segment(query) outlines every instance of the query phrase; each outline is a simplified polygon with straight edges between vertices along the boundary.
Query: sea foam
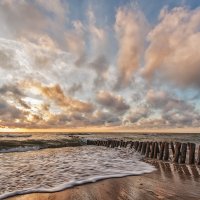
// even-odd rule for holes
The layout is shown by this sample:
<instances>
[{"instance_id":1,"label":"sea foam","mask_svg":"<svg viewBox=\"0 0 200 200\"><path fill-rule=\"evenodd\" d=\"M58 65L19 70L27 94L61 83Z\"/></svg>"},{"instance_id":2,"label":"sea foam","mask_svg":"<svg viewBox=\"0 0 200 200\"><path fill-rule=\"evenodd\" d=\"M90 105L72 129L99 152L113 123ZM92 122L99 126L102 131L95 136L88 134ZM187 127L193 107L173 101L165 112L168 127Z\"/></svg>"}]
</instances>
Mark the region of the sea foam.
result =
<instances>
[{"instance_id":1,"label":"sea foam","mask_svg":"<svg viewBox=\"0 0 200 200\"><path fill-rule=\"evenodd\" d=\"M9 197L20 194L24 194L36 192L56 192L73 186L96 181L109 178L120 177L131 175L138 175L151 172L155 170L153 166L141 161L141 157L134 150L130 149L111 148L91 146L83 146L81 147L71 147L55 149L47 149L43 150L17 153L0 154L0 161L1 165L0 170L0 199Z\"/></svg>"}]
</instances>

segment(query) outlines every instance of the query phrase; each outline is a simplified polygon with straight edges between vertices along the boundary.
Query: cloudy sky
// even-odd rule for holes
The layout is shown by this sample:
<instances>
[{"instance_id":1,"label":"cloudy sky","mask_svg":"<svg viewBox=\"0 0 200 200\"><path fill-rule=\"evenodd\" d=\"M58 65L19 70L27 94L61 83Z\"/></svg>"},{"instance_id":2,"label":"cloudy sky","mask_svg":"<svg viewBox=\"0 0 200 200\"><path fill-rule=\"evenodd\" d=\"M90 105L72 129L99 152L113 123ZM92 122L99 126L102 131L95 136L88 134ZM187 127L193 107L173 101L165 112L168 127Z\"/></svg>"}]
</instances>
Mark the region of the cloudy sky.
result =
<instances>
[{"instance_id":1,"label":"cloudy sky","mask_svg":"<svg viewBox=\"0 0 200 200\"><path fill-rule=\"evenodd\" d=\"M57 128L80 127L128 127L140 129L149 128L199 128L200 122L200 2L196 0L132 0L55 0L51 1L43 0L0 0L0 128Z\"/></svg>"}]
</instances>

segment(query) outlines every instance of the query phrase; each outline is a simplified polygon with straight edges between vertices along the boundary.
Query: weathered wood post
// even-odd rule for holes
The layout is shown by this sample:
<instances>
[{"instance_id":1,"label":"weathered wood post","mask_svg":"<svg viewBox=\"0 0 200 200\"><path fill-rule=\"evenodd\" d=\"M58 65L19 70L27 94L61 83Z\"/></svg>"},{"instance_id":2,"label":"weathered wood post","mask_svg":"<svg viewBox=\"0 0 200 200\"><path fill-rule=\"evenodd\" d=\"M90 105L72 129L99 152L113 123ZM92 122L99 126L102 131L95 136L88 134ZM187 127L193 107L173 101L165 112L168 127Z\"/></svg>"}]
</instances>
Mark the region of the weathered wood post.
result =
<instances>
[{"instance_id":1,"label":"weathered wood post","mask_svg":"<svg viewBox=\"0 0 200 200\"><path fill-rule=\"evenodd\" d=\"M131 143L130 148L133 148L134 144L134 142L132 140Z\"/></svg>"},{"instance_id":2,"label":"weathered wood post","mask_svg":"<svg viewBox=\"0 0 200 200\"><path fill-rule=\"evenodd\" d=\"M107 143L107 147L110 147L111 142L110 139Z\"/></svg>"},{"instance_id":3,"label":"weathered wood post","mask_svg":"<svg viewBox=\"0 0 200 200\"><path fill-rule=\"evenodd\" d=\"M139 142L137 141L136 140L134 147L137 152L139 146Z\"/></svg>"},{"instance_id":4,"label":"weathered wood post","mask_svg":"<svg viewBox=\"0 0 200 200\"><path fill-rule=\"evenodd\" d=\"M164 161L168 161L169 157L169 143L167 142L165 142L164 151Z\"/></svg>"},{"instance_id":5,"label":"weathered wood post","mask_svg":"<svg viewBox=\"0 0 200 200\"><path fill-rule=\"evenodd\" d=\"M114 147L117 147L117 142L118 141L114 140Z\"/></svg>"},{"instance_id":6,"label":"weathered wood post","mask_svg":"<svg viewBox=\"0 0 200 200\"><path fill-rule=\"evenodd\" d=\"M182 164L184 164L186 159L187 148L187 144L186 143L182 143L181 148L180 162Z\"/></svg>"},{"instance_id":7,"label":"weathered wood post","mask_svg":"<svg viewBox=\"0 0 200 200\"><path fill-rule=\"evenodd\" d=\"M104 141L104 145L106 148L107 144L107 141Z\"/></svg>"},{"instance_id":8,"label":"weathered wood post","mask_svg":"<svg viewBox=\"0 0 200 200\"><path fill-rule=\"evenodd\" d=\"M189 164L194 164L195 162L195 152L196 144L193 143L189 143Z\"/></svg>"},{"instance_id":9,"label":"weathered wood post","mask_svg":"<svg viewBox=\"0 0 200 200\"><path fill-rule=\"evenodd\" d=\"M139 152L141 152L143 142L139 142L138 151Z\"/></svg>"},{"instance_id":10,"label":"weathered wood post","mask_svg":"<svg viewBox=\"0 0 200 200\"><path fill-rule=\"evenodd\" d=\"M171 140L170 144L173 156L174 158L175 152L174 145L172 141Z\"/></svg>"},{"instance_id":11,"label":"weathered wood post","mask_svg":"<svg viewBox=\"0 0 200 200\"><path fill-rule=\"evenodd\" d=\"M148 159L150 152L150 142L147 142L146 152L145 153L145 157L147 157Z\"/></svg>"},{"instance_id":12,"label":"weathered wood post","mask_svg":"<svg viewBox=\"0 0 200 200\"><path fill-rule=\"evenodd\" d=\"M113 149L115 146L116 145L115 140L113 140Z\"/></svg>"},{"instance_id":13,"label":"weathered wood post","mask_svg":"<svg viewBox=\"0 0 200 200\"><path fill-rule=\"evenodd\" d=\"M128 144L128 142L127 140L124 144L125 149L126 148Z\"/></svg>"},{"instance_id":14,"label":"weathered wood post","mask_svg":"<svg viewBox=\"0 0 200 200\"><path fill-rule=\"evenodd\" d=\"M200 146L199 144L198 152L197 165L200 165Z\"/></svg>"},{"instance_id":15,"label":"weathered wood post","mask_svg":"<svg viewBox=\"0 0 200 200\"><path fill-rule=\"evenodd\" d=\"M175 151L174 160L172 160L176 163L178 163L179 158L180 154L181 143L180 142L176 142L175 145Z\"/></svg>"},{"instance_id":16,"label":"weathered wood post","mask_svg":"<svg viewBox=\"0 0 200 200\"><path fill-rule=\"evenodd\" d=\"M118 148L120 145L120 141L118 141Z\"/></svg>"},{"instance_id":17,"label":"weathered wood post","mask_svg":"<svg viewBox=\"0 0 200 200\"><path fill-rule=\"evenodd\" d=\"M146 142L143 142L141 152L142 155L145 155L146 152L146 148L147 144Z\"/></svg>"},{"instance_id":18,"label":"weathered wood post","mask_svg":"<svg viewBox=\"0 0 200 200\"><path fill-rule=\"evenodd\" d=\"M154 152L155 142L152 142L151 149L150 159L151 158L155 157L154 156Z\"/></svg>"},{"instance_id":19,"label":"weathered wood post","mask_svg":"<svg viewBox=\"0 0 200 200\"><path fill-rule=\"evenodd\" d=\"M124 147L124 141L121 142L121 147Z\"/></svg>"},{"instance_id":20,"label":"weathered wood post","mask_svg":"<svg viewBox=\"0 0 200 200\"><path fill-rule=\"evenodd\" d=\"M125 145L125 142L123 140L122 142L122 147L126 146Z\"/></svg>"},{"instance_id":21,"label":"weathered wood post","mask_svg":"<svg viewBox=\"0 0 200 200\"><path fill-rule=\"evenodd\" d=\"M157 156L159 151L158 142L155 142L154 151L154 159L157 159Z\"/></svg>"},{"instance_id":22,"label":"weathered wood post","mask_svg":"<svg viewBox=\"0 0 200 200\"><path fill-rule=\"evenodd\" d=\"M163 158L164 152L165 142L162 142L160 146L159 160L162 160Z\"/></svg>"},{"instance_id":23,"label":"weathered wood post","mask_svg":"<svg viewBox=\"0 0 200 200\"><path fill-rule=\"evenodd\" d=\"M160 140L159 144L159 148L161 148L162 142Z\"/></svg>"}]
</instances>

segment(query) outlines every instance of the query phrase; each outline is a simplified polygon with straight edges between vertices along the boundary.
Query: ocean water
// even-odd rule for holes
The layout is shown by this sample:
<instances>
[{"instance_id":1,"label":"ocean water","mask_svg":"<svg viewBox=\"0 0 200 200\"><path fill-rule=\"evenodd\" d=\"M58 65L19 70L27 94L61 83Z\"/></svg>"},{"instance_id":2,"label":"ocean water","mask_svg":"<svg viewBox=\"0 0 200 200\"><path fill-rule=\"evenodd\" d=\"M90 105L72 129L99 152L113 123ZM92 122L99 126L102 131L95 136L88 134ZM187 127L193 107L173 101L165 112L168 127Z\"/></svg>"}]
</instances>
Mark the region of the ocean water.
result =
<instances>
[{"instance_id":1,"label":"ocean water","mask_svg":"<svg viewBox=\"0 0 200 200\"><path fill-rule=\"evenodd\" d=\"M19 152L11 153L4 153L0 154L0 199L18 194L23 194L33 192L47 192L58 191L62 189L89 182L94 182L98 180L113 177L121 177L129 175L137 175L145 173L149 173L155 170L154 167L144 162L140 161L140 156L136 154L133 150L122 148L124 149L113 149L104 147L86 146L82 146L80 147L69 147L53 149L46 149L38 151Z\"/></svg>"},{"instance_id":2,"label":"ocean water","mask_svg":"<svg viewBox=\"0 0 200 200\"><path fill-rule=\"evenodd\" d=\"M194 142L200 144L200 134L132 134L128 133L120 134L81 134L71 135L63 133L24 134L16 133L10 134L0 134L0 143L7 141L11 143L15 143L20 141L23 146L19 146L14 148L1 148L0 155L0 199L12 196L18 194L24 194L34 192L52 192L57 191L74 186L107 178L116 177L121 177L129 175L137 175L154 172L155 167L142 161L142 157L132 149L126 148L110 148L84 145L72 147L54 148L50 148L40 149L39 145L28 146L24 146L24 142L29 140L46 141L49 143L69 139L80 138L83 143L83 145L87 138L94 139L113 138L129 140L146 140L169 141Z\"/></svg>"}]
</instances>

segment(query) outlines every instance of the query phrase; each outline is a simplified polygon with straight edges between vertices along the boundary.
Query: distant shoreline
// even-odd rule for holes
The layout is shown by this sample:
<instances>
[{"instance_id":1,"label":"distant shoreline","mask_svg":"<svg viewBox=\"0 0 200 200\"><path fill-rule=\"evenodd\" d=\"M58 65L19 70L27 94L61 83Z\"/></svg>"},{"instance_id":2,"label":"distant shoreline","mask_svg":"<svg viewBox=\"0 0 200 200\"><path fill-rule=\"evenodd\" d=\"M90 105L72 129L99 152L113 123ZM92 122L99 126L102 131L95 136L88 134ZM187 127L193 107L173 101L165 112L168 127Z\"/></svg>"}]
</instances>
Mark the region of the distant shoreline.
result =
<instances>
[{"instance_id":1,"label":"distant shoreline","mask_svg":"<svg viewBox=\"0 0 200 200\"><path fill-rule=\"evenodd\" d=\"M9 133L7 134L24 133L32 133L36 134L43 133L56 133L71 134L75 135L75 134L79 135L78 134L88 135L93 134L110 134L115 133L113 134L118 133L125 134L200 134L200 132L191 132L187 131L183 132L171 132L165 131L167 132L151 131L147 132L143 131L139 132L135 131L22 131L8 132L4 132L0 131L0 134L4 134Z\"/></svg>"}]
</instances>

